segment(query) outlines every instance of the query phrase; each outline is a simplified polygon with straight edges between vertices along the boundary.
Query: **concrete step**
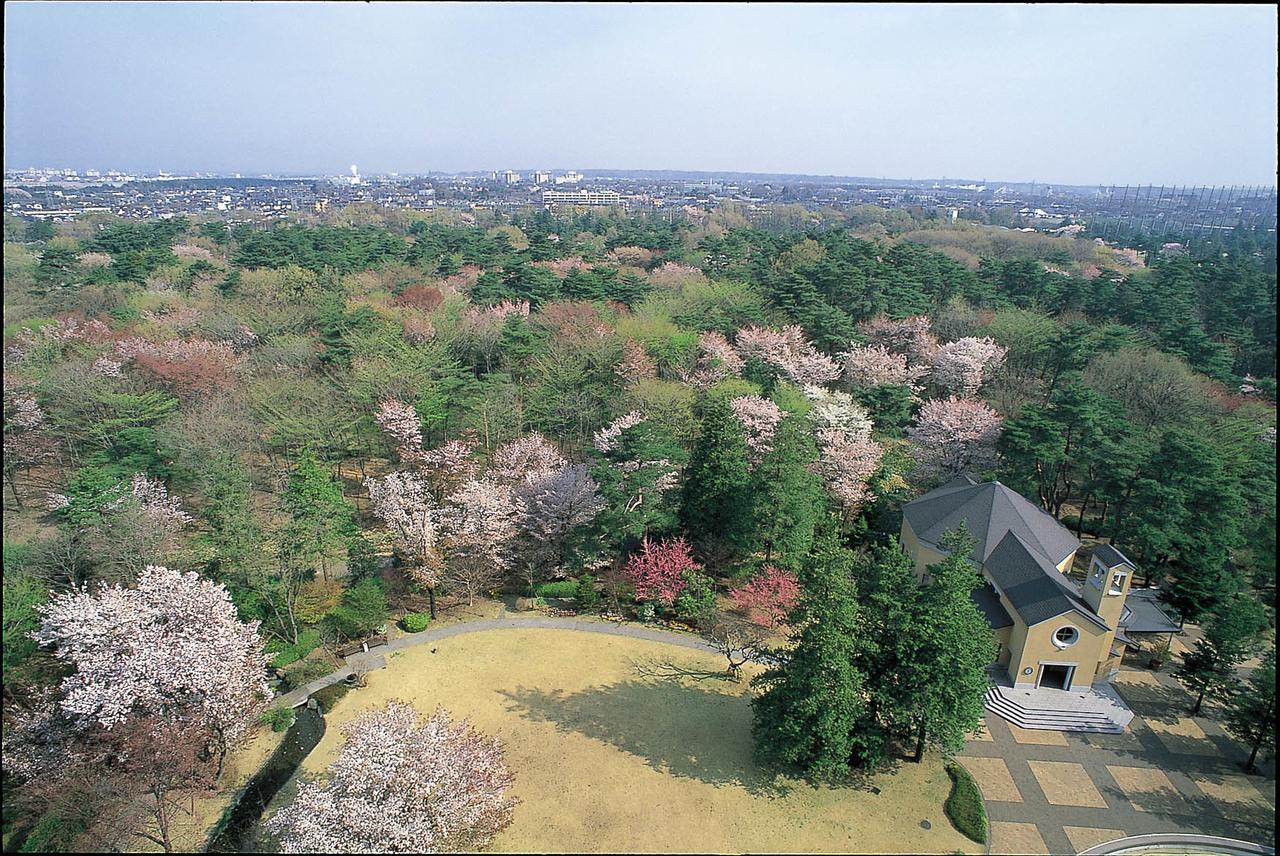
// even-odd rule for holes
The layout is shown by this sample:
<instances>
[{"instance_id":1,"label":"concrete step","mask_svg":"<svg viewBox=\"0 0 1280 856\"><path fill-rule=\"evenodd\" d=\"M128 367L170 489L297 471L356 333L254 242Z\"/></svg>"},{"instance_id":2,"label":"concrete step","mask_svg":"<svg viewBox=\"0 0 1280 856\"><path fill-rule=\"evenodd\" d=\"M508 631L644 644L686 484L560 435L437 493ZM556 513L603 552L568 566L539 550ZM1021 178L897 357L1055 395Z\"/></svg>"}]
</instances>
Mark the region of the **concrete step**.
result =
<instances>
[{"instance_id":1,"label":"concrete step","mask_svg":"<svg viewBox=\"0 0 1280 856\"><path fill-rule=\"evenodd\" d=\"M997 688L992 687L987 693L983 703L986 709L1012 723L1026 729L1049 730L1094 733L1123 733L1123 727L1104 713L1074 710L1034 709L1024 707L1000 694Z\"/></svg>"}]
</instances>

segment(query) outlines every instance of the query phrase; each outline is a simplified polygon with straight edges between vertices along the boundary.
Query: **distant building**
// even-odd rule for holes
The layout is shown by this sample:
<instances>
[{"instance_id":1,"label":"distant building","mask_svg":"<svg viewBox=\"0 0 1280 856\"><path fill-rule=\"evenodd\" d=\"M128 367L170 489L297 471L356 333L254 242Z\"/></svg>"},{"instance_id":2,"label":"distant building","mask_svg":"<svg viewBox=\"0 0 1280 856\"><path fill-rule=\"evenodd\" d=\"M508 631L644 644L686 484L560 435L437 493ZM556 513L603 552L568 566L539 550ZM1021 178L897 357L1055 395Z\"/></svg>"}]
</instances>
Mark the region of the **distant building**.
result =
<instances>
[{"instance_id":1,"label":"distant building","mask_svg":"<svg viewBox=\"0 0 1280 856\"><path fill-rule=\"evenodd\" d=\"M565 191L549 191L542 192L542 201L544 205L575 205L598 206L619 206L624 205L626 201L622 195L614 191L595 191L587 190Z\"/></svg>"},{"instance_id":2,"label":"distant building","mask_svg":"<svg viewBox=\"0 0 1280 856\"><path fill-rule=\"evenodd\" d=\"M563 184L575 184L581 182L584 176L577 172L571 170L564 174L554 178L554 183L558 185Z\"/></svg>"},{"instance_id":3,"label":"distant building","mask_svg":"<svg viewBox=\"0 0 1280 856\"><path fill-rule=\"evenodd\" d=\"M540 185L551 183L552 174L548 171L538 170L532 173L532 180L535 184Z\"/></svg>"}]
</instances>

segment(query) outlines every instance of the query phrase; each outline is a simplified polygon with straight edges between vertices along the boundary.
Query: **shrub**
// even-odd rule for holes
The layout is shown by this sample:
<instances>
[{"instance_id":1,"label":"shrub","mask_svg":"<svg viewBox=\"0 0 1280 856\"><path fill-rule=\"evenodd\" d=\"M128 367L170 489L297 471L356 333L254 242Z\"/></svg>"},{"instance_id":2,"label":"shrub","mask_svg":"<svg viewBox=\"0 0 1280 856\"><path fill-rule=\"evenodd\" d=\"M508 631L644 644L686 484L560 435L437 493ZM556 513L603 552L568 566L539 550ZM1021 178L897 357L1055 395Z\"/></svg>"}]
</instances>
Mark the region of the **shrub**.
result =
<instances>
[{"instance_id":1,"label":"shrub","mask_svg":"<svg viewBox=\"0 0 1280 856\"><path fill-rule=\"evenodd\" d=\"M295 717L295 711L290 707L282 707L270 708L262 714L259 719L261 723L270 725L274 732L286 731L293 724Z\"/></svg>"},{"instance_id":2,"label":"shrub","mask_svg":"<svg viewBox=\"0 0 1280 856\"><path fill-rule=\"evenodd\" d=\"M675 600L674 609L676 616L689 623L695 623L703 616L715 609L715 597L711 578L695 570L686 570L683 574L684 586Z\"/></svg>"},{"instance_id":3,"label":"shrub","mask_svg":"<svg viewBox=\"0 0 1280 856\"><path fill-rule=\"evenodd\" d=\"M282 684L286 690L292 690L304 686L312 681L329 674L332 670L331 664L323 660L305 660L283 671Z\"/></svg>"},{"instance_id":4,"label":"shrub","mask_svg":"<svg viewBox=\"0 0 1280 856\"><path fill-rule=\"evenodd\" d=\"M947 762L946 769L953 782L952 790L944 805L944 811L957 830L975 842L985 844L988 836L988 821L982 797L977 785L968 771L956 761Z\"/></svg>"},{"instance_id":5,"label":"shrub","mask_svg":"<svg viewBox=\"0 0 1280 856\"><path fill-rule=\"evenodd\" d=\"M349 639L362 637L373 633L387 621L387 608L386 597L381 582L375 578L366 577L351 587L344 593L341 604L330 613L327 619L340 634Z\"/></svg>"},{"instance_id":6,"label":"shrub","mask_svg":"<svg viewBox=\"0 0 1280 856\"><path fill-rule=\"evenodd\" d=\"M431 621L431 617L429 612L407 613L402 620L402 625L407 632L416 633L425 630Z\"/></svg>"},{"instance_id":7,"label":"shrub","mask_svg":"<svg viewBox=\"0 0 1280 856\"><path fill-rule=\"evenodd\" d=\"M535 587L535 596L543 598L569 598L576 597L578 593L578 583L573 580L563 580L543 583Z\"/></svg>"},{"instance_id":8,"label":"shrub","mask_svg":"<svg viewBox=\"0 0 1280 856\"><path fill-rule=\"evenodd\" d=\"M315 700L322 713L329 713L339 700L347 694L351 688L345 681L339 681L312 694L311 698Z\"/></svg>"},{"instance_id":9,"label":"shrub","mask_svg":"<svg viewBox=\"0 0 1280 856\"><path fill-rule=\"evenodd\" d=\"M299 591L295 606L295 614L300 621L307 624L316 624L340 604L343 593L342 584L335 580L314 579L304 583Z\"/></svg>"},{"instance_id":10,"label":"shrub","mask_svg":"<svg viewBox=\"0 0 1280 856\"><path fill-rule=\"evenodd\" d=\"M292 645L284 645L274 641L268 644L268 651L278 652L269 665L279 670L305 657L321 643L321 635L319 631L313 629L299 633L298 642Z\"/></svg>"},{"instance_id":11,"label":"shrub","mask_svg":"<svg viewBox=\"0 0 1280 856\"><path fill-rule=\"evenodd\" d=\"M579 610L586 611L593 611L599 608L602 601L601 592L597 589L595 578L590 575L584 575L577 581L575 594Z\"/></svg>"},{"instance_id":12,"label":"shrub","mask_svg":"<svg viewBox=\"0 0 1280 856\"><path fill-rule=\"evenodd\" d=\"M653 620L656 611L653 602L643 601L636 604L636 614L638 619L643 622L648 622Z\"/></svg>"}]
</instances>

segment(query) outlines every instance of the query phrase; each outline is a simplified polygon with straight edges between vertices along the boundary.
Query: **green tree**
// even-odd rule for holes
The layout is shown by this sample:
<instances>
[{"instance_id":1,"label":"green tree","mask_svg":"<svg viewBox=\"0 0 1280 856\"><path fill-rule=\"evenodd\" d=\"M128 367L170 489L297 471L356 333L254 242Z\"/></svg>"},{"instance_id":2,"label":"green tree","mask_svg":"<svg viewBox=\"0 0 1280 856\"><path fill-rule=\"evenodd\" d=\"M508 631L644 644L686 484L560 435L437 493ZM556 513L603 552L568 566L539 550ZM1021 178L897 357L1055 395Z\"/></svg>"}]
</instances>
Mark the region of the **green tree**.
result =
<instances>
[{"instance_id":1,"label":"green tree","mask_svg":"<svg viewBox=\"0 0 1280 856\"><path fill-rule=\"evenodd\" d=\"M52 239L56 235L54 227L50 222L42 220L33 220L25 227L25 240L29 242L46 242Z\"/></svg>"},{"instance_id":2,"label":"green tree","mask_svg":"<svg viewBox=\"0 0 1280 856\"><path fill-rule=\"evenodd\" d=\"M303 449L297 456L282 498L282 503L293 519L289 531L297 552L318 563L323 578L328 580L328 560L343 547L355 528L352 518L352 508L343 495L341 483L323 466L310 449Z\"/></svg>"},{"instance_id":3,"label":"green tree","mask_svg":"<svg viewBox=\"0 0 1280 856\"><path fill-rule=\"evenodd\" d=\"M377 631L387 620L388 610L385 592L380 581L371 577L366 577L357 582L344 593L341 602L329 615L328 619L334 629L347 638L356 638L369 635Z\"/></svg>"},{"instance_id":4,"label":"green tree","mask_svg":"<svg viewBox=\"0 0 1280 856\"><path fill-rule=\"evenodd\" d=\"M1175 669L1175 676L1190 690L1197 693L1197 698L1190 711L1192 715L1199 714L1205 695L1222 695L1235 681L1234 669L1248 656L1259 635L1267 627L1267 614L1263 605L1246 593L1238 593L1216 606L1205 625L1203 637L1196 643L1194 649L1183 655L1183 662Z\"/></svg>"},{"instance_id":5,"label":"green tree","mask_svg":"<svg viewBox=\"0 0 1280 856\"><path fill-rule=\"evenodd\" d=\"M963 526L943 536L941 546L946 553L944 560L928 567L928 581L922 586L906 637L905 650L899 662L899 678L903 691L897 699L902 708L898 720L910 722L915 743L914 760L920 761L928 743L948 752L959 751L968 735L978 728L982 715L983 698L989 686L987 668L997 653L992 631L970 595L984 583L968 557L974 543Z\"/></svg>"},{"instance_id":6,"label":"green tree","mask_svg":"<svg viewBox=\"0 0 1280 856\"><path fill-rule=\"evenodd\" d=\"M855 575L860 606L858 634L862 642L859 670L865 677L868 711L863 731L868 763L878 763L884 756L888 743L892 736L909 730L911 721L901 701L907 693L910 674L902 664L913 655L910 636L922 591L915 576L913 559L891 537L888 544L876 547L859 561Z\"/></svg>"},{"instance_id":7,"label":"green tree","mask_svg":"<svg viewBox=\"0 0 1280 856\"><path fill-rule=\"evenodd\" d=\"M1258 773L1255 763L1259 750L1264 747L1273 752L1275 745L1276 701L1275 686L1276 677L1275 648L1274 643L1266 653L1260 666L1253 672L1247 684L1229 698L1224 726L1232 735L1246 742L1251 748L1250 755L1245 765L1246 770L1251 773Z\"/></svg>"},{"instance_id":8,"label":"green tree","mask_svg":"<svg viewBox=\"0 0 1280 856\"><path fill-rule=\"evenodd\" d=\"M858 634L859 611L853 579L853 555L839 543L835 521L826 521L813 551L800 574L802 594L791 620L797 631L792 650L774 652L781 662L752 681L762 692L753 701L753 737L757 757L766 762L795 766L817 779L837 780L845 776L864 751L859 736L866 713L863 677L854 666L862 643Z\"/></svg>"},{"instance_id":9,"label":"green tree","mask_svg":"<svg viewBox=\"0 0 1280 856\"><path fill-rule=\"evenodd\" d=\"M682 497L681 522L694 541L704 553L720 557L737 555L749 547L752 534L752 513L751 480L748 468L745 435L726 400L711 397L706 403L700 426L700 434L691 455Z\"/></svg>"},{"instance_id":10,"label":"green tree","mask_svg":"<svg viewBox=\"0 0 1280 856\"><path fill-rule=\"evenodd\" d=\"M823 507L825 495L820 478L809 468L817 457L817 449L803 417L793 415L783 419L776 428L772 445L752 474L753 481L756 551L763 551L765 561L793 570L799 567L812 546L814 526Z\"/></svg>"},{"instance_id":11,"label":"green tree","mask_svg":"<svg viewBox=\"0 0 1280 856\"><path fill-rule=\"evenodd\" d=\"M72 249L61 246L46 246L34 273L35 289L36 293L43 294L81 284L80 267L77 253Z\"/></svg>"}]
</instances>

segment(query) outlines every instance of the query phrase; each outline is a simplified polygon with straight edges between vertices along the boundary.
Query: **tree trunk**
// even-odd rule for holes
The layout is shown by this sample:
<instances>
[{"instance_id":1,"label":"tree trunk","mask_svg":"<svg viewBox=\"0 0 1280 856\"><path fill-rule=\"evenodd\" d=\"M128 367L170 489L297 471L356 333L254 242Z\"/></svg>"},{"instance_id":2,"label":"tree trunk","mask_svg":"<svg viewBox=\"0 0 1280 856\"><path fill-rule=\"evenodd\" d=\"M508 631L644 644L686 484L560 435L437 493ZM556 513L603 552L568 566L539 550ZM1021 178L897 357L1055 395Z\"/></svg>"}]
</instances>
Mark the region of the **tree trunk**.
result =
<instances>
[{"instance_id":1,"label":"tree trunk","mask_svg":"<svg viewBox=\"0 0 1280 856\"><path fill-rule=\"evenodd\" d=\"M914 754L912 761L919 764L923 760L926 731L923 719L919 726Z\"/></svg>"},{"instance_id":2,"label":"tree trunk","mask_svg":"<svg viewBox=\"0 0 1280 856\"><path fill-rule=\"evenodd\" d=\"M1197 715L1200 711L1205 694L1205 690L1201 689L1194 704L1190 710L1190 715Z\"/></svg>"},{"instance_id":3,"label":"tree trunk","mask_svg":"<svg viewBox=\"0 0 1280 856\"><path fill-rule=\"evenodd\" d=\"M427 590L429 601L429 612L432 620L436 620L437 616L436 600L433 586L428 586Z\"/></svg>"},{"instance_id":4,"label":"tree trunk","mask_svg":"<svg viewBox=\"0 0 1280 856\"><path fill-rule=\"evenodd\" d=\"M1245 771L1250 774L1256 774L1259 772L1255 764L1256 758L1260 748L1266 726L1265 724L1260 724L1252 747L1250 756L1245 765Z\"/></svg>"},{"instance_id":5,"label":"tree trunk","mask_svg":"<svg viewBox=\"0 0 1280 856\"><path fill-rule=\"evenodd\" d=\"M1082 502L1076 528L1076 536L1078 540L1082 537L1085 514L1092 498L1092 492L1087 492Z\"/></svg>"}]
</instances>

